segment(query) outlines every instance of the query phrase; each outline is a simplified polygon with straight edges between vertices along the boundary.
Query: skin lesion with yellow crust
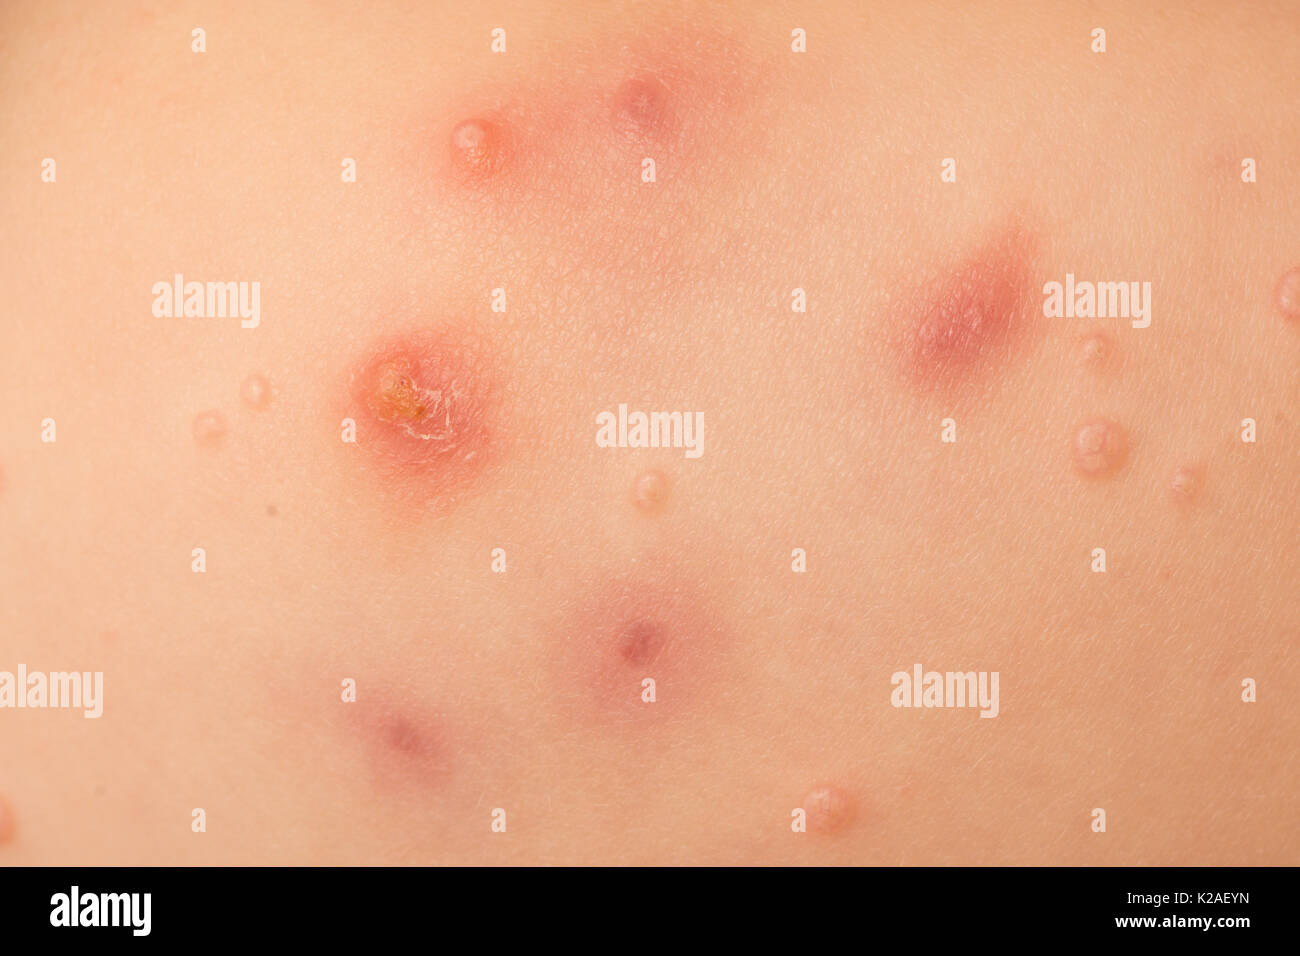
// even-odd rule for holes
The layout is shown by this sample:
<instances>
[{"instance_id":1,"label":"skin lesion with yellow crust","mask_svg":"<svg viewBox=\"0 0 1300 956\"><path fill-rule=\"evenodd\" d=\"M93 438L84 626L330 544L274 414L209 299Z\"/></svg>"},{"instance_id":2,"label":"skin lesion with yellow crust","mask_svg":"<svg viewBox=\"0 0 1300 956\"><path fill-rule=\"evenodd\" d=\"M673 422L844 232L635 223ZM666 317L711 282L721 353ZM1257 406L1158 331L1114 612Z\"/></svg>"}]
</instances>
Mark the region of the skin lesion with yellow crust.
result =
<instances>
[{"instance_id":1,"label":"skin lesion with yellow crust","mask_svg":"<svg viewBox=\"0 0 1300 956\"><path fill-rule=\"evenodd\" d=\"M430 406L427 393L418 386L415 380L416 370L412 361L404 359L394 359L381 366L377 371L376 383L370 398L369 407L380 421L398 424L415 422L425 418Z\"/></svg>"}]
</instances>

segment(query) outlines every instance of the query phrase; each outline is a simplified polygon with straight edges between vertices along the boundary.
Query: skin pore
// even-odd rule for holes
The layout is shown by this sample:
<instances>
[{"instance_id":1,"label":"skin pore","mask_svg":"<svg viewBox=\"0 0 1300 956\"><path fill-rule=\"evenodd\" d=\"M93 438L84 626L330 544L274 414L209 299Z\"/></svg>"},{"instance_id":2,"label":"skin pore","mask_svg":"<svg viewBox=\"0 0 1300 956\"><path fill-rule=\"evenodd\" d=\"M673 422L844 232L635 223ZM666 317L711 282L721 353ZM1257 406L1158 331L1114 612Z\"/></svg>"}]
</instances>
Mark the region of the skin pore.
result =
<instances>
[{"instance_id":1,"label":"skin pore","mask_svg":"<svg viewBox=\"0 0 1300 956\"><path fill-rule=\"evenodd\" d=\"M7 290L0 327L0 670L103 672L103 711L0 708L0 864L1285 864L1297 860L1297 448L1300 443L1300 267L1295 6L919 4L508 3L238 4L212 10L145 4L10 3L1 12L0 284ZM620 409L702 415L702 447L601 447L596 416ZM895 675L924 671L999 674L999 708L899 706ZM260 316L155 315L156 285L258 281ZM1045 285L1150 282L1149 316L1044 315Z\"/></svg>"}]
</instances>

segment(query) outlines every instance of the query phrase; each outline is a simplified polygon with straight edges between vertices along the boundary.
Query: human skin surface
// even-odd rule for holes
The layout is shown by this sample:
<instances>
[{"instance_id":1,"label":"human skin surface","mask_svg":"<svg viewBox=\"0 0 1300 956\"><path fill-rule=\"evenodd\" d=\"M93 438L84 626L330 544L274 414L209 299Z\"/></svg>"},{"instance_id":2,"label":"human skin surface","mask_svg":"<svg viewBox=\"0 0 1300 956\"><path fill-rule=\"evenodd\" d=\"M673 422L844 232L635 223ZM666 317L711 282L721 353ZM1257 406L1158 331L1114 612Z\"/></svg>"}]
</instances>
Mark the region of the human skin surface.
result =
<instances>
[{"instance_id":1,"label":"human skin surface","mask_svg":"<svg viewBox=\"0 0 1300 956\"><path fill-rule=\"evenodd\" d=\"M616 4L6 3L0 12L0 383L0 669L103 672L103 716L66 709L0 709L0 864L1293 864L1300 861L1297 819L1300 308L1283 277L1300 264L1296 4ZM703 450L598 446L596 415L619 407L703 414ZM1079 280L1151 283L1149 321L1043 315L1044 285ZM896 707L894 674L924 670L998 673L999 709ZM259 281L261 318L155 316L155 282Z\"/></svg>"}]
</instances>

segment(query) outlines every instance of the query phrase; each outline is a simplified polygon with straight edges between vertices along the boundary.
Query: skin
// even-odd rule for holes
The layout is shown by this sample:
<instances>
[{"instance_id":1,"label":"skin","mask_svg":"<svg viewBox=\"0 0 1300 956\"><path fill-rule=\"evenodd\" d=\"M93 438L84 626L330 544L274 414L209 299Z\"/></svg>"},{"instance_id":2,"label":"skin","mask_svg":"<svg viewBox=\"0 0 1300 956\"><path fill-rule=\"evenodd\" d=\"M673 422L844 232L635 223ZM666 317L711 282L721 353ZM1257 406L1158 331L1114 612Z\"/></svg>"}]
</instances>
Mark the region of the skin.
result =
<instances>
[{"instance_id":1,"label":"skin","mask_svg":"<svg viewBox=\"0 0 1300 956\"><path fill-rule=\"evenodd\" d=\"M867 5L569 5L509 2L481 14L468 4L392 4L364 16L343 5L247 4L212 13L139 4L6 3L1 14L0 205L0 383L0 668L103 670L105 714L0 710L0 862L8 864L479 863L1284 864L1297 862L1297 571L1300 324L1277 308L1279 280L1300 263L1295 5ZM389 448L357 392L358 371L408 339L475 343L474 427L489 455L443 470ZM890 676L920 661L927 669L1000 672L1000 715L891 707ZM194 280L260 280L263 321L154 318L149 288L177 271ZM644 410L703 410L706 450L597 448L594 415L623 402ZM1153 322L1042 317L1041 284L1078 278L1153 283ZM966 294L1012 314L987 342L920 333L939 299ZM1100 469L1080 470L1078 431L1103 421L1106 432ZM660 700L642 705L638 673L659 677ZM387 392L390 419L415 409L402 389ZM508 55L487 53L492 27L507 28ZM788 51L792 26L808 30L808 53ZM1093 27L1106 27L1109 52L1089 52ZM193 27L207 29L208 53L189 52ZM57 184L39 181L43 157L57 158ZM1241 183L1241 158L1258 161L1258 183ZM639 181L644 156L657 157L657 182ZM357 159L358 182L340 182L342 158ZM794 808L808 811L808 834L790 832ZM340 441L345 417L359 422L361 441ZM38 440L45 417L57 420L57 443ZM790 311L793 288L807 290L807 313Z\"/></svg>"}]
</instances>

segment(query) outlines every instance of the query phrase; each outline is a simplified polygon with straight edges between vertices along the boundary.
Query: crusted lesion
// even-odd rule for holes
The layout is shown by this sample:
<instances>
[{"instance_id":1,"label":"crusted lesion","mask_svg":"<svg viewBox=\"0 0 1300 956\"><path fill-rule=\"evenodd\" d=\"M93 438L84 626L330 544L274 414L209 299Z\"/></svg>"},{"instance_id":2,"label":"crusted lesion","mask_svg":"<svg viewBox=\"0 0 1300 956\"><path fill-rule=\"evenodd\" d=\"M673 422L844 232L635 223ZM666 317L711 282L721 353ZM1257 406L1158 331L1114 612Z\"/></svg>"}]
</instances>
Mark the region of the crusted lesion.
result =
<instances>
[{"instance_id":1,"label":"crusted lesion","mask_svg":"<svg viewBox=\"0 0 1300 956\"><path fill-rule=\"evenodd\" d=\"M424 418L429 406L428 394L416 385L414 362L402 359L395 359L384 364L378 371L376 384L371 403L371 409L380 420L394 423L411 422Z\"/></svg>"},{"instance_id":2,"label":"crusted lesion","mask_svg":"<svg viewBox=\"0 0 1300 956\"><path fill-rule=\"evenodd\" d=\"M468 463L482 461L488 449L490 393L493 387L478 348L465 338L434 333L419 333L382 347L355 373L352 386L353 399L366 414L359 440L376 450L382 459L408 464L436 464L445 475L452 460Z\"/></svg>"},{"instance_id":3,"label":"crusted lesion","mask_svg":"<svg viewBox=\"0 0 1300 956\"><path fill-rule=\"evenodd\" d=\"M411 437L446 449L456 444L474 424L474 408L467 373L457 365L463 358L453 355L423 356L394 355L382 360L373 370L367 393L367 406L378 421L397 427Z\"/></svg>"}]
</instances>

